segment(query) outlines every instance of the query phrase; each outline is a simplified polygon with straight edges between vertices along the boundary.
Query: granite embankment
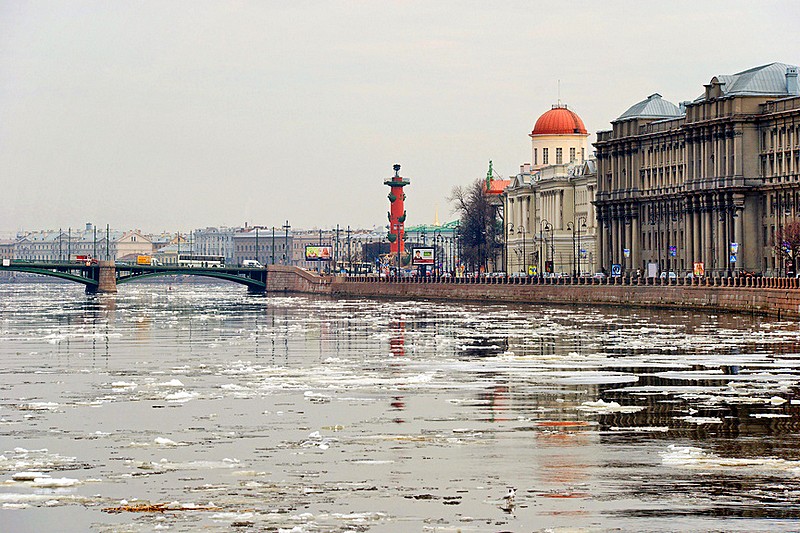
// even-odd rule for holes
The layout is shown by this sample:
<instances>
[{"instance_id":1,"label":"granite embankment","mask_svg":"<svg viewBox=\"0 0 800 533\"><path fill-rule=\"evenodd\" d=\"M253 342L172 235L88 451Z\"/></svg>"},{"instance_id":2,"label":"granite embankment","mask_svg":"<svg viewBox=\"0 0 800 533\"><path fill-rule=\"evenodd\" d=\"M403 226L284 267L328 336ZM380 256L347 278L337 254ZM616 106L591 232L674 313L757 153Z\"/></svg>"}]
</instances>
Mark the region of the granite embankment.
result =
<instances>
[{"instance_id":1,"label":"granite embankment","mask_svg":"<svg viewBox=\"0 0 800 533\"><path fill-rule=\"evenodd\" d=\"M488 278L480 280L464 278L427 279L409 278L390 280L366 277L354 278L322 276L293 267L269 266L267 293L299 293L329 295L334 297L427 299L514 303L551 304L577 304L686 309L736 312L768 315L783 318L800 318L800 285L795 278L727 278L683 280L652 284L652 280L629 280L621 279L597 280L593 279L579 280L562 279L541 281L533 278Z\"/></svg>"}]
</instances>

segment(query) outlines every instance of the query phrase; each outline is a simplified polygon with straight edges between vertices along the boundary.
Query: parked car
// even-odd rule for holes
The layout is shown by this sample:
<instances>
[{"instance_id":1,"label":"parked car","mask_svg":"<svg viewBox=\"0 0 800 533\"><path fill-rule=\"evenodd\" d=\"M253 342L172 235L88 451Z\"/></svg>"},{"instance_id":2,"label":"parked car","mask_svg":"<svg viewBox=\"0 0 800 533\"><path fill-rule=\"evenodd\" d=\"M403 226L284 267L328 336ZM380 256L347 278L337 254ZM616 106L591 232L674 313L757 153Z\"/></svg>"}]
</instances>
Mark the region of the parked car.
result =
<instances>
[{"instance_id":1,"label":"parked car","mask_svg":"<svg viewBox=\"0 0 800 533\"><path fill-rule=\"evenodd\" d=\"M677 277L676 273L672 271L667 272L663 270L660 274L660 279L671 279L669 280L677 279Z\"/></svg>"}]
</instances>

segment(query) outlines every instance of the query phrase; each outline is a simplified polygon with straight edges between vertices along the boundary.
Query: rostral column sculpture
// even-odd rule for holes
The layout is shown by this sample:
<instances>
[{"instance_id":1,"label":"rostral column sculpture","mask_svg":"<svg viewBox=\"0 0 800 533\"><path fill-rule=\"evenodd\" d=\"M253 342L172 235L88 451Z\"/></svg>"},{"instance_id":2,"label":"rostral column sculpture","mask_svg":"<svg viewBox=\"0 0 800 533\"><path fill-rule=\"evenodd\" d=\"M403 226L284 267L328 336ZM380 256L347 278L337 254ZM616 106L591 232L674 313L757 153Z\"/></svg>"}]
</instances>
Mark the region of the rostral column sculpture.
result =
<instances>
[{"instance_id":1,"label":"rostral column sculpture","mask_svg":"<svg viewBox=\"0 0 800 533\"><path fill-rule=\"evenodd\" d=\"M389 226L388 240L390 241L390 252L393 254L400 254L404 253L404 225L406 218L406 213L404 207L405 193L402 191L405 186L410 184L410 181L400 176L399 171L401 167L398 163L393 166L396 175L384 181L384 184L390 186L391 189L388 198L390 202L390 211L388 215L390 225Z\"/></svg>"}]
</instances>

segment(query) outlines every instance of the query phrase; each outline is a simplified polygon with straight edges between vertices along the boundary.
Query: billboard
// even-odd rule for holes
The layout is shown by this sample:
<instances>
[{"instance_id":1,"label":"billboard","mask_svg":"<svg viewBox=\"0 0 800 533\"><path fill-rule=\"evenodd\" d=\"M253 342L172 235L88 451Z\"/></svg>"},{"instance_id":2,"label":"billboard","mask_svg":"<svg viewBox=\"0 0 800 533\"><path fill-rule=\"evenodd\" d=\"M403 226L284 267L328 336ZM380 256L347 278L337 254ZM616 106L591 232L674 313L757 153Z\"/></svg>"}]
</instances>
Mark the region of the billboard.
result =
<instances>
[{"instance_id":1,"label":"billboard","mask_svg":"<svg viewBox=\"0 0 800 533\"><path fill-rule=\"evenodd\" d=\"M330 261L332 258L332 245L305 245L305 261Z\"/></svg>"},{"instance_id":2,"label":"billboard","mask_svg":"<svg viewBox=\"0 0 800 533\"><path fill-rule=\"evenodd\" d=\"M703 277L705 273L704 264L704 262L694 262L693 265L693 276L696 277Z\"/></svg>"},{"instance_id":3,"label":"billboard","mask_svg":"<svg viewBox=\"0 0 800 533\"><path fill-rule=\"evenodd\" d=\"M434 248L430 247L417 247L413 249L412 258L412 265L416 266L419 265L434 265L435 259Z\"/></svg>"}]
</instances>

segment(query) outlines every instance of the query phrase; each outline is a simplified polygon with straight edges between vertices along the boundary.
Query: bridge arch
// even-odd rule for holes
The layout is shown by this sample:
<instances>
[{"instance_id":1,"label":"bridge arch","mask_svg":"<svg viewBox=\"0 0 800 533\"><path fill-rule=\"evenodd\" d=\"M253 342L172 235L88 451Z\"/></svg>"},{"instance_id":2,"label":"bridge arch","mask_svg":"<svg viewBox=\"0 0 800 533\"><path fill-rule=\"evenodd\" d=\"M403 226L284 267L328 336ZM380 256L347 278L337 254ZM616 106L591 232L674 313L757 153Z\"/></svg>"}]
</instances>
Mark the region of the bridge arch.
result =
<instances>
[{"instance_id":1,"label":"bridge arch","mask_svg":"<svg viewBox=\"0 0 800 533\"><path fill-rule=\"evenodd\" d=\"M172 276L189 275L219 279L245 285L252 291L262 292L266 291L266 282L244 276L223 272L217 272L206 270L178 269L160 269L157 271L133 272L117 277L117 284L155 277L164 276Z\"/></svg>"},{"instance_id":2,"label":"bridge arch","mask_svg":"<svg viewBox=\"0 0 800 533\"><path fill-rule=\"evenodd\" d=\"M46 268L27 267L16 265L5 267L3 267L2 271L11 271L41 275L63 279L74 282L80 283L86 286L86 290L90 291L98 287L98 281L92 278L79 275L67 271L44 269Z\"/></svg>"}]
</instances>

